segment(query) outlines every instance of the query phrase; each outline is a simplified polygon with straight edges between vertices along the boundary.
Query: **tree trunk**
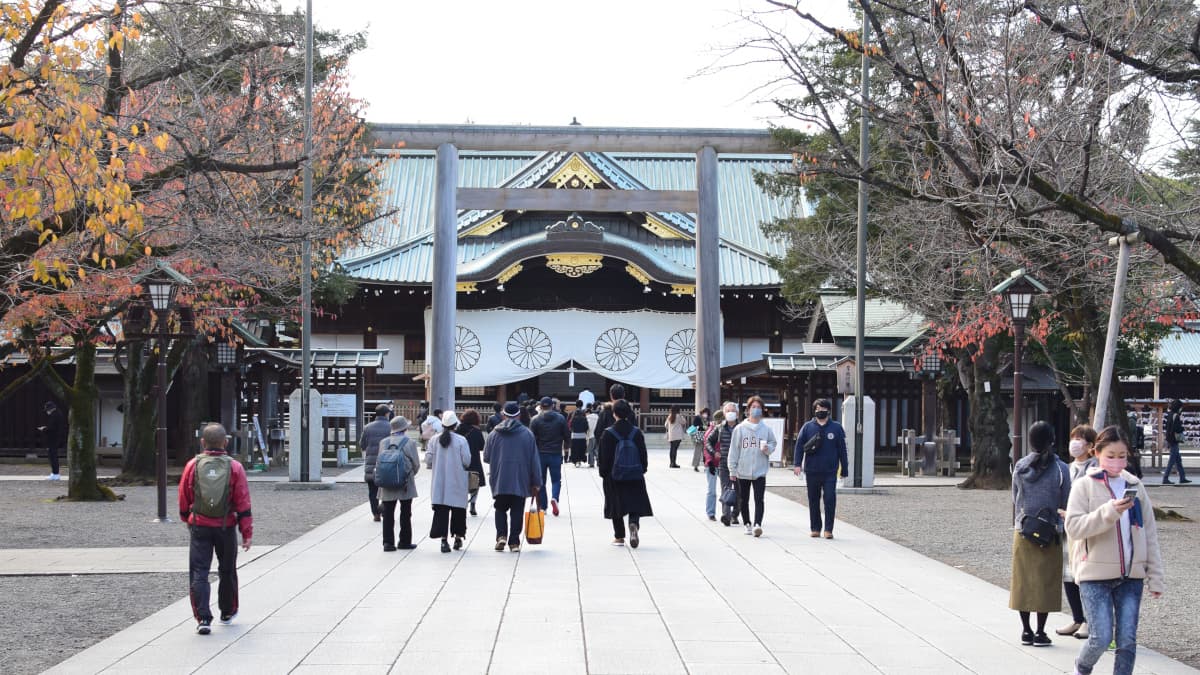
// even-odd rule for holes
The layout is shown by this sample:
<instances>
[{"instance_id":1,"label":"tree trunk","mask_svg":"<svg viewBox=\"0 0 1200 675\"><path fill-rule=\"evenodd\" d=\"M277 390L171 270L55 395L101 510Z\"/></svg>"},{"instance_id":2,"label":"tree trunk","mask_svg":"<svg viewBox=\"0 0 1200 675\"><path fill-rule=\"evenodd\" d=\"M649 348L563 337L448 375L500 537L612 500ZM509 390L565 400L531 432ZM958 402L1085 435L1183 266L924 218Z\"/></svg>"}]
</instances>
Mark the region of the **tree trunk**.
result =
<instances>
[{"instance_id":1,"label":"tree trunk","mask_svg":"<svg viewBox=\"0 0 1200 675\"><path fill-rule=\"evenodd\" d=\"M970 385L967 389L970 407L969 425L972 447L972 474L958 486L965 489L1007 489L1011 484L1010 464L1012 447L1009 424L1000 385L999 364L1000 341L998 337L987 340L969 363L964 363L962 367L968 368Z\"/></svg>"},{"instance_id":2,"label":"tree trunk","mask_svg":"<svg viewBox=\"0 0 1200 675\"><path fill-rule=\"evenodd\" d=\"M199 443L196 434L200 424L207 421L220 421L211 418L209 414L209 397L208 362L207 353L202 342L192 340L173 379L172 387L176 389L177 414L173 416L175 421L174 428L169 429L169 441L173 452L175 464L182 465L199 451Z\"/></svg>"},{"instance_id":3,"label":"tree trunk","mask_svg":"<svg viewBox=\"0 0 1200 675\"><path fill-rule=\"evenodd\" d=\"M94 378L96 358L96 345L86 342L79 346L75 356L76 362L74 383L68 399L70 411L68 425L68 443L67 448L69 463L68 499L75 501L108 501L116 498L109 488L100 485L97 478L96 435L96 409L99 396Z\"/></svg>"},{"instance_id":4,"label":"tree trunk","mask_svg":"<svg viewBox=\"0 0 1200 675\"><path fill-rule=\"evenodd\" d=\"M145 342L141 340L132 340L127 343L128 363L124 373L124 424L122 438L124 457L121 479L125 480L154 479L156 472L156 449L155 426L157 399L152 393L156 377L156 357L144 349Z\"/></svg>"}]
</instances>

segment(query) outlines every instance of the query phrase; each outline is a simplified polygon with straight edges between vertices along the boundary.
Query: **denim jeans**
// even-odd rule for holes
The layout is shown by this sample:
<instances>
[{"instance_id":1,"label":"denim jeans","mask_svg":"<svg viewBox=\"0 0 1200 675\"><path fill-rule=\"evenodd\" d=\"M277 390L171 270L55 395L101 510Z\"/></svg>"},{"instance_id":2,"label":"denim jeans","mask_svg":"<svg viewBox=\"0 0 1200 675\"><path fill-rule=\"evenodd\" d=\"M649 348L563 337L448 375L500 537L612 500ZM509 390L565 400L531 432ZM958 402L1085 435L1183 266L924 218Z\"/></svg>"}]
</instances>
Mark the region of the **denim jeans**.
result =
<instances>
[{"instance_id":1,"label":"denim jeans","mask_svg":"<svg viewBox=\"0 0 1200 675\"><path fill-rule=\"evenodd\" d=\"M1115 635L1116 645L1114 675L1130 675L1133 671L1136 654L1136 635L1144 583L1142 579L1115 579L1102 581L1079 581L1080 592L1088 622L1089 637L1076 659L1076 668L1082 675L1089 675L1113 639L1115 618Z\"/></svg>"},{"instance_id":2,"label":"denim jeans","mask_svg":"<svg viewBox=\"0 0 1200 675\"><path fill-rule=\"evenodd\" d=\"M597 438L593 437L588 439L587 454L587 460L589 468L595 466L598 448Z\"/></svg>"},{"instance_id":3,"label":"denim jeans","mask_svg":"<svg viewBox=\"0 0 1200 675\"><path fill-rule=\"evenodd\" d=\"M821 505L824 504L824 531L832 533L836 515L837 476L835 472L806 472L807 497L810 517L810 531L816 532L822 529Z\"/></svg>"},{"instance_id":4,"label":"denim jeans","mask_svg":"<svg viewBox=\"0 0 1200 675\"><path fill-rule=\"evenodd\" d=\"M1169 443L1169 458L1163 475L1165 480L1169 478L1174 467L1178 470L1180 480L1186 480L1186 476L1182 460L1178 442Z\"/></svg>"},{"instance_id":5,"label":"denim jeans","mask_svg":"<svg viewBox=\"0 0 1200 675\"><path fill-rule=\"evenodd\" d=\"M552 497L556 502L560 496L561 486L561 478L562 456L557 453L538 453L542 470L543 485L552 484ZM546 510L548 506L546 490L542 489L537 496L540 510ZM546 477L547 472L549 473L549 481Z\"/></svg>"},{"instance_id":6,"label":"denim jeans","mask_svg":"<svg viewBox=\"0 0 1200 675\"><path fill-rule=\"evenodd\" d=\"M715 516L715 509L717 497L717 488L718 476L713 472L706 468L705 473L707 481L706 506L706 513L710 518Z\"/></svg>"}]
</instances>

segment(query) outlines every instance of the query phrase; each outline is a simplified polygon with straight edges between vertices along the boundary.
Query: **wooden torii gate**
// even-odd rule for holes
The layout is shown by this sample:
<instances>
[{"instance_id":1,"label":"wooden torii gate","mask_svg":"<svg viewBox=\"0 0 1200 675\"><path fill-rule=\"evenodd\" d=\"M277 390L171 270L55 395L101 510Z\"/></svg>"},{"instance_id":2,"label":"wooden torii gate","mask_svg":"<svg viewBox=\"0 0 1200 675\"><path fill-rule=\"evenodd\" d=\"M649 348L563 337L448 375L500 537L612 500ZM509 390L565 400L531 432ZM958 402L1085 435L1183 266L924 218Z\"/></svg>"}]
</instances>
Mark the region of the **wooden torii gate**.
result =
<instances>
[{"instance_id":1,"label":"wooden torii gate","mask_svg":"<svg viewBox=\"0 0 1200 675\"><path fill-rule=\"evenodd\" d=\"M456 272L457 220L459 210L512 210L570 212L673 212L696 213L696 311L697 357L696 394L697 408L716 403L720 394L720 322L718 154L764 154L782 151L767 130L584 127L577 125L551 127L381 124L371 126L376 148L436 150L435 224L432 293L432 332L430 339L431 408L452 409L454 404L454 341L456 317ZM458 150L521 151L695 153L697 160L697 190L585 190L478 188L458 188Z\"/></svg>"}]
</instances>

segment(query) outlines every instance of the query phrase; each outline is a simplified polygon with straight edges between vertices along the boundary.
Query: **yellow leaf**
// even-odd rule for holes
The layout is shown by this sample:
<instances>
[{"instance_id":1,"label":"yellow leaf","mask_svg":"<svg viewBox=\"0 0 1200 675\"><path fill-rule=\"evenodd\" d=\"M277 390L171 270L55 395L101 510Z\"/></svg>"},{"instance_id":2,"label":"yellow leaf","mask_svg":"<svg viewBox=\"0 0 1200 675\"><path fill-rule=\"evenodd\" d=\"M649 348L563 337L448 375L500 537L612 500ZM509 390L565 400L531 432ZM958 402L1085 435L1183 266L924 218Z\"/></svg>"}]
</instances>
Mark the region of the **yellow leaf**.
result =
<instances>
[{"instance_id":1,"label":"yellow leaf","mask_svg":"<svg viewBox=\"0 0 1200 675\"><path fill-rule=\"evenodd\" d=\"M150 246L145 246L144 251L144 255L148 257L152 255L152 250Z\"/></svg>"},{"instance_id":2,"label":"yellow leaf","mask_svg":"<svg viewBox=\"0 0 1200 675\"><path fill-rule=\"evenodd\" d=\"M165 133L158 135L154 140L154 144L161 152L165 152L169 141L169 136Z\"/></svg>"}]
</instances>

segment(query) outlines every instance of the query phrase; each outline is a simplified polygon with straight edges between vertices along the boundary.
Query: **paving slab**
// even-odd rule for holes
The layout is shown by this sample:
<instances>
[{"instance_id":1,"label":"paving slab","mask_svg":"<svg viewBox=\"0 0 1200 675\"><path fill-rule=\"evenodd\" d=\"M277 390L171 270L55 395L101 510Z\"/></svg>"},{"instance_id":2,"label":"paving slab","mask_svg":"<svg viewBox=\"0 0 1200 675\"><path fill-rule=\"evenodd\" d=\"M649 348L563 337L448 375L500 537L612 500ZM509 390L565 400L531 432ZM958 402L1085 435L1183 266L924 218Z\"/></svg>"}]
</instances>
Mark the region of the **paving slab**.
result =
<instances>
[{"instance_id":1,"label":"paving slab","mask_svg":"<svg viewBox=\"0 0 1200 675\"><path fill-rule=\"evenodd\" d=\"M595 470L565 466L561 518L548 517L545 543L515 553L493 551L494 531L490 500L480 496L480 517L469 518L465 551L444 554L426 537L431 515L427 498L417 499L413 511L418 550L386 553L366 504L331 520L298 539L245 562L241 570L240 613L234 626L214 625L212 636L196 636L186 598L50 669L50 673L510 673L536 671L563 673L1031 673L1068 673L1080 642L1059 640L1048 650L1020 647L1005 590L841 522L834 540L808 538L806 508L768 493L764 536L759 539L709 521L704 513L704 476L689 470L667 470L665 453L653 450L653 468L647 477L655 517L643 520L641 548L612 546L611 524L602 518L601 484ZM1137 674L1198 672L1151 650L1140 649ZM428 472L418 475L418 492L428 494ZM1111 668L1110 655L1098 667Z\"/></svg>"}]
</instances>

